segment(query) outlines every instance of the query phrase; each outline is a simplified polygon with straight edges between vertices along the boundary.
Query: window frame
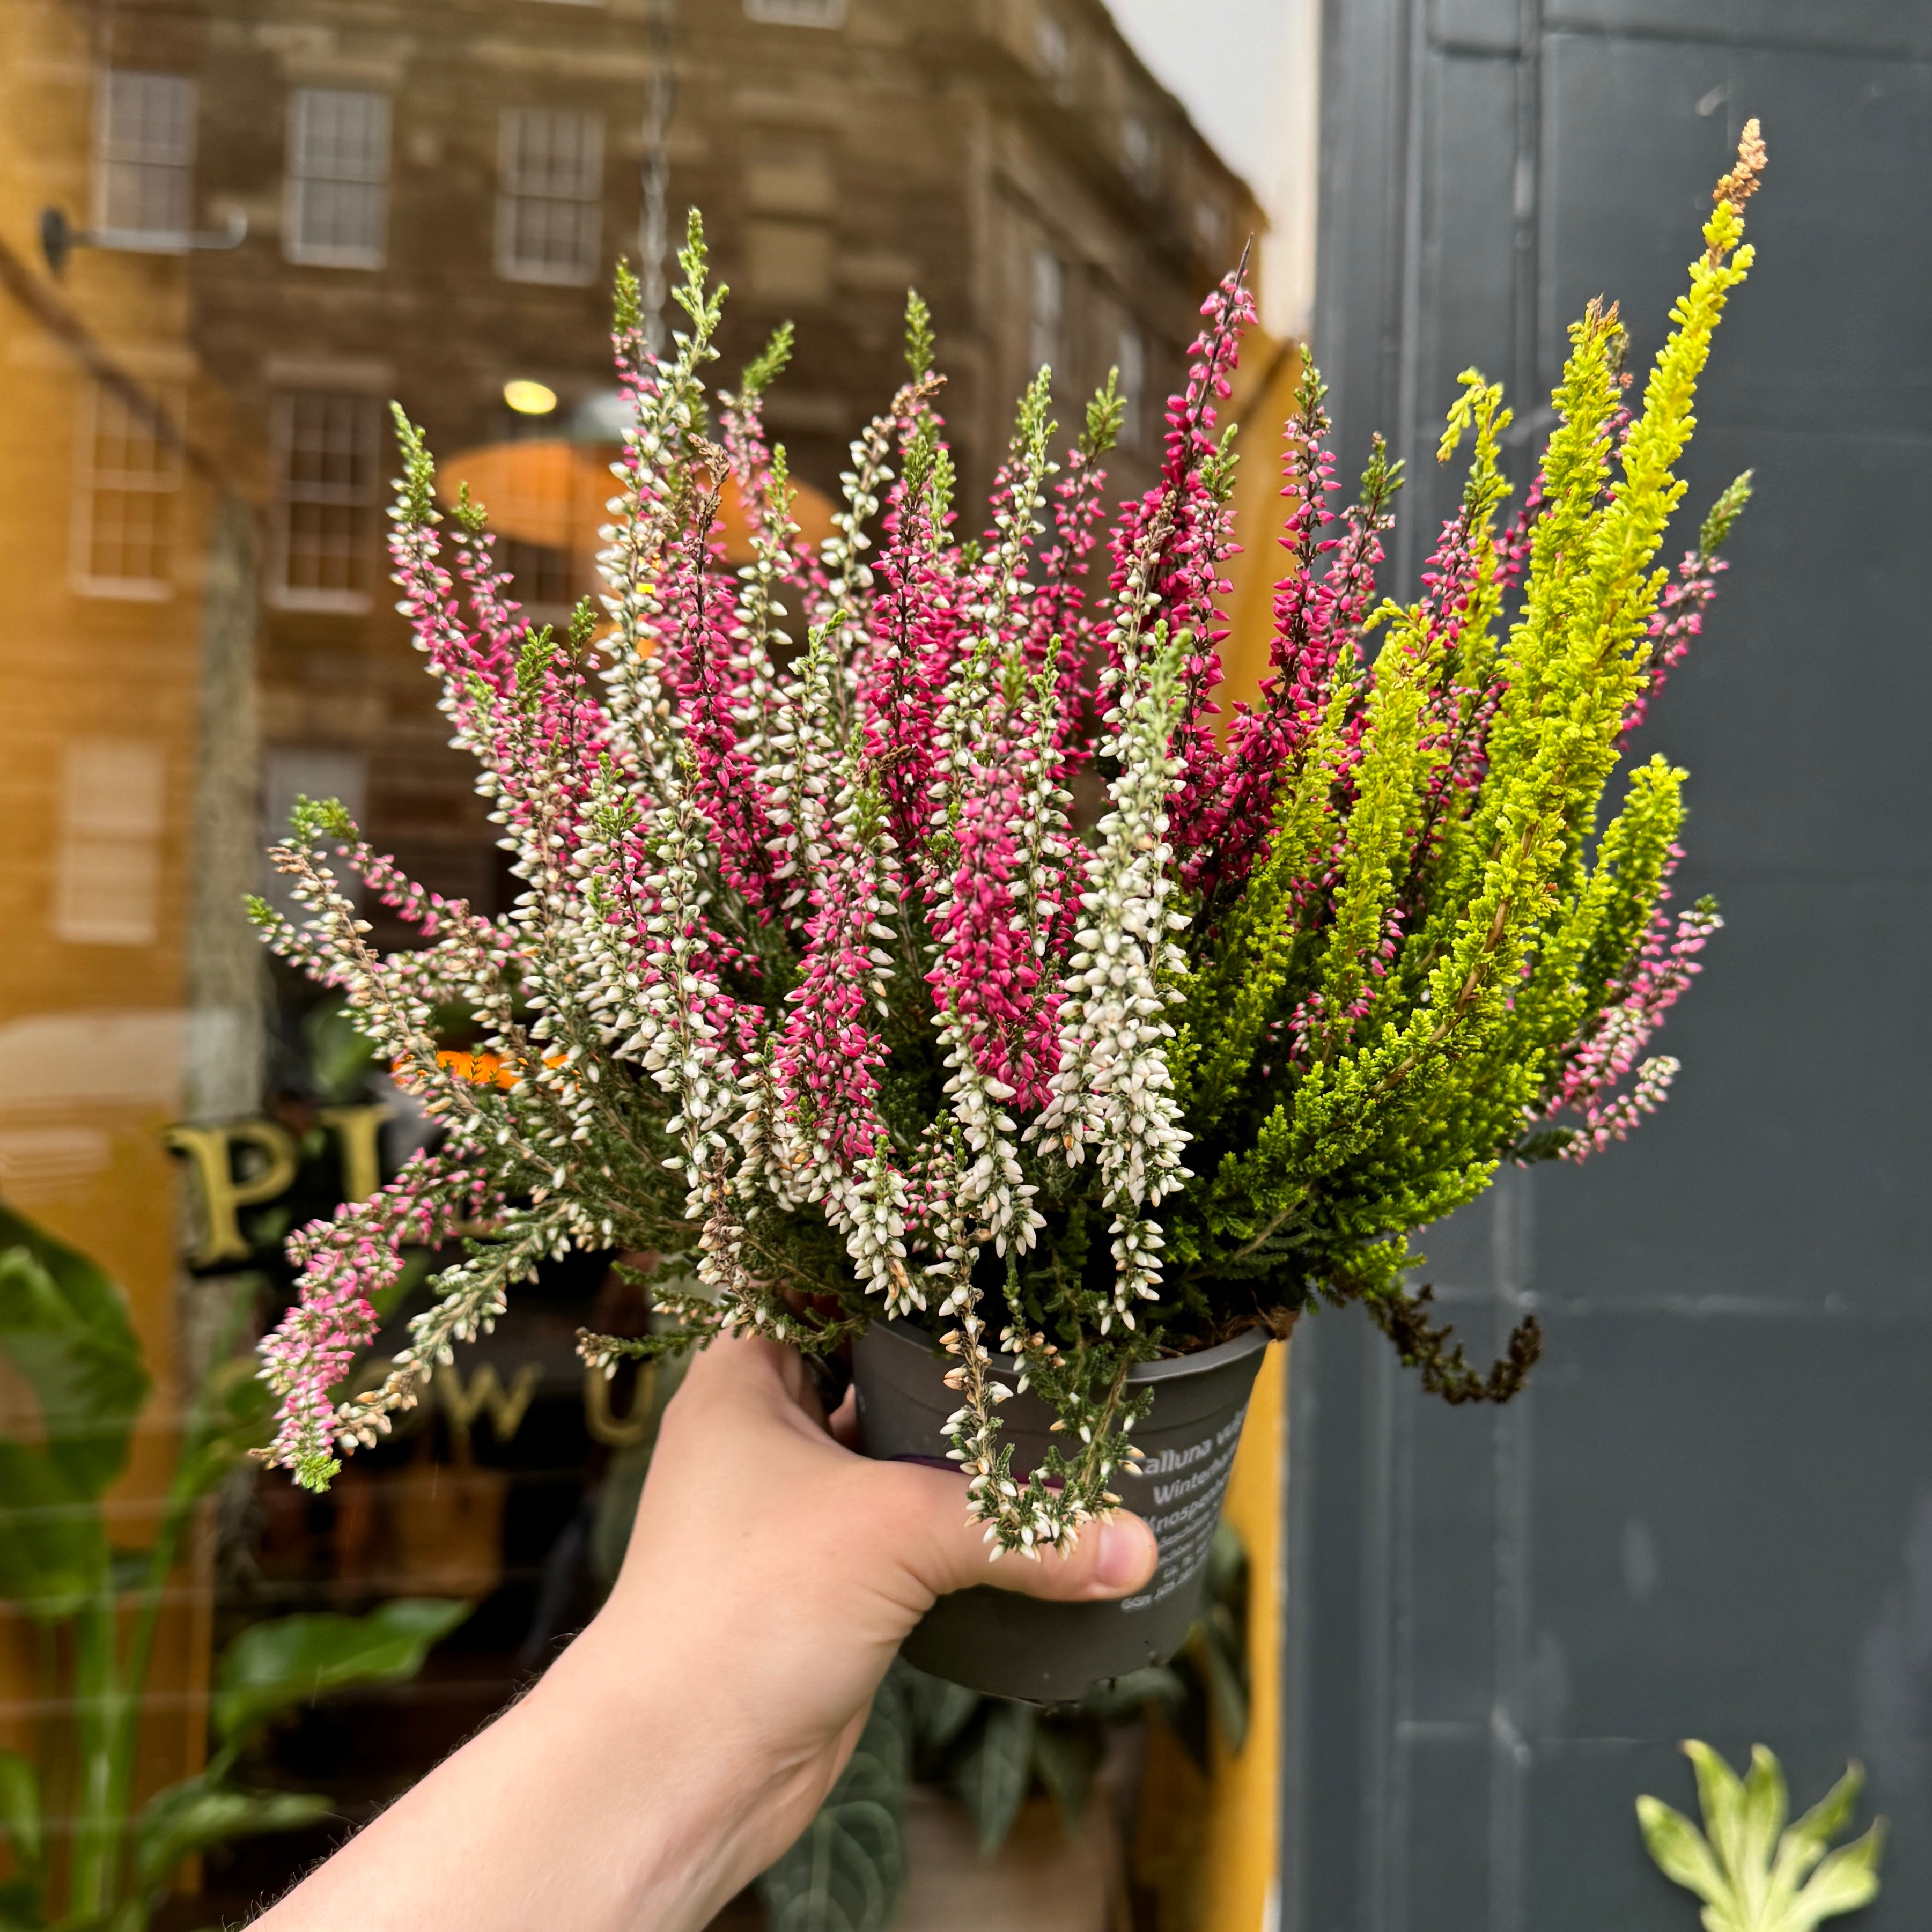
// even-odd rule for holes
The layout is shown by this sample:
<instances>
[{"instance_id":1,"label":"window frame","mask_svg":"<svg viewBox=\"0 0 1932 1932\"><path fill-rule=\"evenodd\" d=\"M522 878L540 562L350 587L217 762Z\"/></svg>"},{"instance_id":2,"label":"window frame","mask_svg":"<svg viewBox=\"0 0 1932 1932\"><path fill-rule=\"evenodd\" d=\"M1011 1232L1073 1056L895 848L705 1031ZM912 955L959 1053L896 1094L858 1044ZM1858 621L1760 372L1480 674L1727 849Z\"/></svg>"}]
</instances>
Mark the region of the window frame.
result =
<instances>
[{"instance_id":1,"label":"window frame","mask_svg":"<svg viewBox=\"0 0 1932 1932\"><path fill-rule=\"evenodd\" d=\"M194 175L198 146L200 90L195 76L160 70L104 66L97 72L90 158L91 238L94 244L123 251L178 254L190 248L194 216ZM141 138L114 125L122 84L133 84L134 90L156 82L177 91L185 106L181 148L175 154L115 151L140 149ZM170 225L151 227L118 226L110 218L113 211L116 170L166 175L178 184L179 220Z\"/></svg>"},{"instance_id":2,"label":"window frame","mask_svg":"<svg viewBox=\"0 0 1932 1932\"><path fill-rule=\"evenodd\" d=\"M142 395L170 433L157 430L149 437L158 458L152 470L105 470L99 463L104 404L124 413L124 436L139 413L113 386L96 378L86 384L76 412L76 437L70 534L70 580L82 596L116 601L159 602L171 599L177 589L172 566L175 532L163 529L152 546L165 573L156 575L113 574L94 570L95 545L101 525L99 500L104 492L158 502L158 517L180 502L185 479L184 392L178 385Z\"/></svg>"},{"instance_id":3,"label":"window frame","mask_svg":"<svg viewBox=\"0 0 1932 1932\"><path fill-rule=\"evenodd\" d=\"M1069 269L1067 262L1050 243L1041 239L1030 244L1027 257L1028 380L1030 382L1042 365L1052 368L1055 384L1064 383L1069 373L1063 365L1066 342ZM1050 284L1051 302L1042 302Z\"/></svg>"},{"instance_id":4,"label":"window frame","mask_svg":"<svg viewBox=\"0 0 1932 1932\"><path fill-rule=\"evenodd\" d=\"M378 270L386 266L390 188L393 160L394 105L391 96L370 89L304 87L291 89L288 100L285 160L283 250L286 260L302 266L364 270ZM358 171L339 160L332 169L326 165L327 158L304 152L311 142L310 117L318 111L313 104L325 100L353 100L380 108L380 158ZM306 233L312 221L308 190L320 188L368 190L376 208L374 243L311 240Z\"/></svg>"},{"instance_id":5,"label":"window frame","mask_svg":"<svg viewBox=\"0 0 1932 1932\"><path fill-rule=\"evenodd\" d=\"M1132 316L1121 320L1117 333L1115 367L1118 369L1122 414L1118 446L1130 454L1142 450L1147 444L1148 387L1149 363L1148 333Z\"/></svg>"},{"instance_id":6,"label":"window frame","mask_svg":"<svg viewBox=\"0 0 1932 1932\"><path fill-rule=\"evenodd\" d=\"M494 252L495 273L506 281L556 286L588 286L598 282L602 257L603 202L608 138L604 116L593 111L540 106L506 106L500 110ZM580 162L580 182L574 192L517 179L518 171L530 166L524 143L526 131L540 120L551 124L573 122L590 134ZM574 240L581 252L568 264L518 254L516 245L524 214L536 210L572 210L580 226Z\"/></svg>"},{"instance_id":7,"label":"window frame","mask_svg":"<svg viewBox=\"0 0 1932 1932\"><path fill-rule=\"evenodd\" d=\"M846 23L848 0L743 0L744 17L754 23L800 28L810 30L839 31Z\"/></svg>"},{"instance_id":8,"label":"window frame","mask_svg":"<svg viewBox=\"0 0 1932 1932\"><path fill-rule=\"evenodd\" d=\"M380 401L364 392L296 386L281 391L272 400L271 446L275 459L274 508L267 587L268 599L278 609L346 615L363 615L373 608L380 573L376 558L382 488ZM351 406L360 416L367 437L368 478L364 484L299 483L293 475L297 409L304 400ZM358 554L368 578L368 588L292 584L290 580L295 507L301 504L360 512L368 524L358 546L352 543L343 552L352 565Z\"/></svg>"}]
</instances>

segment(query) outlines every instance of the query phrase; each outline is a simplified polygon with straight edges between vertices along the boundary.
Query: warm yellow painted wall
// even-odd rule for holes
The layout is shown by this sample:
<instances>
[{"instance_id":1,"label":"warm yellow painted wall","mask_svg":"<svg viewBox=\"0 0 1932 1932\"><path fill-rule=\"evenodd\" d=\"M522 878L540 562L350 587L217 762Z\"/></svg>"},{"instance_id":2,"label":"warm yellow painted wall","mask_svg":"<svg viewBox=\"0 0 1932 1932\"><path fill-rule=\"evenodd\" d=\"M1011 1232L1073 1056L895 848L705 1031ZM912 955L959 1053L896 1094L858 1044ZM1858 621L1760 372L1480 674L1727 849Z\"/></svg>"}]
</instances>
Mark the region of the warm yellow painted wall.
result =
<instances>
[{"instance_id":1,"label":"warm yellow painted wall","mask_svg":"<svg viewBox=\"0 0 1932 1932\"><path fill-rule=\"evenodd\" d=\"M1241 424L1236 445L1240 453L1234 502L1236 536L1242 550L1226 567L1233 591L1223 602L1231 633L1223 646L1224 680L1216 695L1225 712L1236 699L1255 702L1269 660L1274 587L1285 572L1286 559L1280 544L1291 505L1282 497L1282 429L1292 410L1303 366L1300 345L1278 340L1257 327L1244 342L1243 361L1226 413Z\"/></svg>"},{"instance_id":2,"label":"warm yellow painted wall","mask_svg":"<svg viewBox=\"0 0 1932 1932\"><path fill-rule=\"evenodd\" d=\"M1282 1747L1281 1662L1284 1589L1288 1343L1271 1346L1257 1381L1225 1507L1227 1519L1243 1538L1250 1565L1248 1646L1252 1709L1249 1735L1242 1752L1231 1755L1218 1734L1214 1738L1211 1794L1203 1837L1198 1922L1190 1932L1262 1932L1279 1879L1278 1822Z\"/></svg>"},{"instance_id":3,"label":"warm yellow painted wall","mask_svg":"<svg viewBox=\"0 0 1932 1932\"><path fill-rule=\"evenodd\" d=\"M1135 1881L1154 1898L1155 1932L1260 1932L1274 1922L1269 1906L1279 1882L1278 1822L1282 1726L1280 1660L1284 1607L1287 1343L1270 1346L1256 1385L1224 1508L1227 1519L1241 1535L1250 1563L1247 1657L1251 1688L1250 1730L1240 1753L1231 1753L1217 1732L1211 1737L1210 1773L1204 1778L1173 1735L1156 1720L1151 1725L1131 1858Z\"/></svg>"},{"instance_id":4,"label":"warm yellow painted wall","mask_svg":"<svg viewBox=\"0 0 1932 1932\"><path fill-rule=\"evenodd\" d=\"M174 502L171 594L147 602L83 595L74 582L72 550L79 445L90 379L62 317L137 381L183 399L192 434L197 407L197 372L186 344L187 289L179 259L79 250L58 284L47 273L38 247L40 209L58 204L80 224L88 218L92 15L56 0L0 0L0 239L36 300L0 285L0 584L5 585L6 621L0 628L0 1198L100 1262L124 1286L156 1385L126 1474L110 1497L111 1538L123 1547L144 1544L173 1461L177 1280L175 1173L158 1131L176 1113L183 1037L183 968L201 616L200 582L211 494L204 476L190 469ZM64 756L75 740L135 741L160 748L164 775L156 932L148 944L74 944L56 930ZM206 1674L204 1620L185 1604L164 1622L154 1677L166 1696L144 1738L143 1786L182 1775L201 1755L204 1718L194 1699ZM31 1633L0 1610L0 1744L32 1750L34 1682ZM0 1429L32 1433L16 1388L0 1377Z\"/></svg>"}]
</instances>

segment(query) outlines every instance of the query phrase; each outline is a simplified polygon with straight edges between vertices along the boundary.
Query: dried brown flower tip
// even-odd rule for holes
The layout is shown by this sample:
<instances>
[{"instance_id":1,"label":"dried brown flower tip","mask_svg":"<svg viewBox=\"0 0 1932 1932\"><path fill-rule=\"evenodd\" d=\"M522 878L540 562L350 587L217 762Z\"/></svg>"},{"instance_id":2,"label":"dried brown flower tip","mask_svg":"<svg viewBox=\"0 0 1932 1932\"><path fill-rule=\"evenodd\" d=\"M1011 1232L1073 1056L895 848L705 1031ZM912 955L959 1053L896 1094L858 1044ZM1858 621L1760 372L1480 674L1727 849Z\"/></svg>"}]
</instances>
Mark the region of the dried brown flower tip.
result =
<instances>
[{"instance_id":1,"label":"dried brown flower tip","mask_svg":"<svg viewBox=\"0 0 1932 1932\"><path fill-rule=\"evenodd\" d=\"M1767 148L1761 135L1760 122L1754 116L1744 123L1741 134L1736 166L1720 179L1713 192L1714 203L1728 203L1741 214L1747 202L1756 190L1767 160Z\"/></svg>"}]
</instances>

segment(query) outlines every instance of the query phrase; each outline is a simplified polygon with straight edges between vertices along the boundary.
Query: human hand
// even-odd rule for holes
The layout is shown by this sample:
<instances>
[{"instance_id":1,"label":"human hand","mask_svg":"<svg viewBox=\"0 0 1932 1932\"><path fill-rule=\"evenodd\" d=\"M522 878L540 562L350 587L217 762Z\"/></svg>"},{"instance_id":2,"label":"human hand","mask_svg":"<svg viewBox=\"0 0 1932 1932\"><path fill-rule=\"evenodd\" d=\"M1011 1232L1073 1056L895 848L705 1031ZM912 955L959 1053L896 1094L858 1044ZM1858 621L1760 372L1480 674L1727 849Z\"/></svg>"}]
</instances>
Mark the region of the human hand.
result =
<instances>
[{"instance_id":1,"label":"human hand","mask_svg":"<svg viewBox=\"0 0 1932 1932\"><path fill-rule=\"evenodd\" d=\"M827 1431L806 1366L795 1353L767 1341L746 1338L716 1341L694 1360L664 1418L622 1571L604 1610L564 1660L602 1676L646 1650L676 1680L698 1690L691 1720L728 1784L743 1795L719 1900L773 1862L801 1833L836 1778L864 1724L873 1694L900 1643L940 1594L980 1583L1069 1602L1124 1595L1145 1584L1158 1558L1154 1535L1139 1517L1124 1513L1089 1529L1070 1553L992 1563L982 1529L968 1521L963 1478L942 1470L856 1456ZM850 1397L834 1426L850 1418Z\"/></svg>"},{"instance_id":2,"label":"human hand","mask_svg":"<svg viewBox=\"0 0 1932 1932\"><path fill-rule=\"evenodd\" d=\"M793 1352L758 1339L717 1340L695 1359L664 1416L622 1572L606 1606L528 1696L409 1794L261 1922L272 1932L320 1932L346 1912L367 1932L446 1922L476 1932L524 1932L533 1923L568 1924L574 1932L692 1932L795 1840L830 1788L862 1726L874 1690L903 1638L940 1594L981 1582L1065 1601L1120 1597L1145 1583L1157 1558L1146 1524L1126 1513L1090 1527L1072 1553L990 1564L981 1532L967 1522L964 1479L941 1469L865 1460L842 1445L825 1423L803 1362Z\"/></svg>"}]
</instances>

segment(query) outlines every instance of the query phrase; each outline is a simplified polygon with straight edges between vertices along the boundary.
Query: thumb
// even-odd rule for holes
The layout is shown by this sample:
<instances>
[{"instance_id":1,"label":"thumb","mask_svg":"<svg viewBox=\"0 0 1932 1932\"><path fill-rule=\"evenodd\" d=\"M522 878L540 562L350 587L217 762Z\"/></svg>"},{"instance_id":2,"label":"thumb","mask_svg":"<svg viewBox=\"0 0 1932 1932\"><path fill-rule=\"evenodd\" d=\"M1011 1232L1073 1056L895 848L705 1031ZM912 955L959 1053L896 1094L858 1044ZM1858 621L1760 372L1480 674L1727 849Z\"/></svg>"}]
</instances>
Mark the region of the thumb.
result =
<instances>
[{"instance_id":1,"label":"thumb","mask_svg":"<svg viewBox=\"0 0 1932 1932\"><path fill-rule=\"evenodd\" d=\"M1045 1600L1072 1602L1114 1599L1131 1594L1151 1579L1158 1561L1158 1548L1153 1532L1140 1516L1124 1510L1084 1525L1070 1550L1048 1545L1031 1558L1010 1552L996 1562L983 1524L968 1519L964 1479L937 1470L904 1468L904 1474L918 1478L916 1498L907 1496L917 1529L900 1544L919 1579L935 1596L976 1586L988 1586Z\"/></svg>"}]
</instances>

